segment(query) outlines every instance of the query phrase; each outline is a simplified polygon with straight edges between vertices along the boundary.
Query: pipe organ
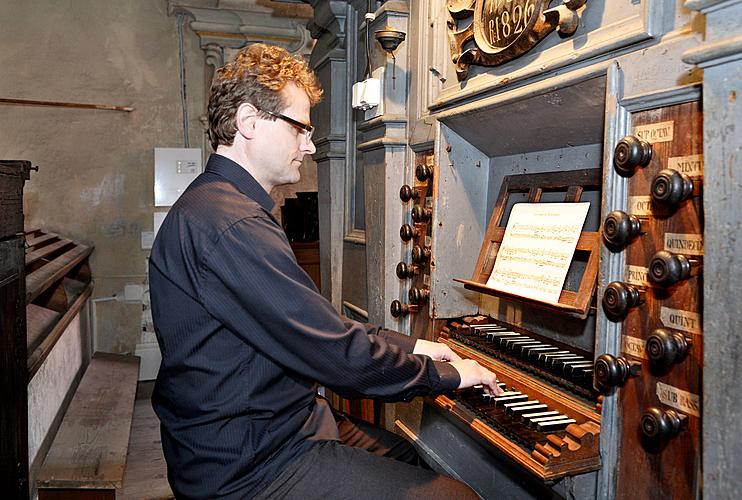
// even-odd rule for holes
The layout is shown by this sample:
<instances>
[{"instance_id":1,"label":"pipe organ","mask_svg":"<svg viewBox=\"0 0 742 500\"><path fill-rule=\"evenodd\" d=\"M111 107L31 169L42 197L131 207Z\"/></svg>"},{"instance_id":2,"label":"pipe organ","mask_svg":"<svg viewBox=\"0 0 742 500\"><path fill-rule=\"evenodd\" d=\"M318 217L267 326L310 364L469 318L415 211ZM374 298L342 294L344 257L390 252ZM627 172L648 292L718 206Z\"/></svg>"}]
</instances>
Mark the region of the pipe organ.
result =
<instances>
[{"instance_id":1,"label":"pipe organ","mask_svg":"<svg viewBox=\"0 0 742 500\"><path fill-rule=\"evenodd\" d=\"M434 23L415 48L432 74L413 73L412 91L426 91L428 100L412 112L435 129L428 142L411 139L413 150L399 195L404 217L399 223L403 258L394 267L401 294L387 302L391 316L412 335L444 342L462 357L474 359L497 374L505 394L496 398L475 387L397 408L396 430L413 438L434 463L471 484L483 496L609 498L694 498L702 495L701 443L703 346L704 236L704 115L701 79L682 65L681 57L696 41L682 37L660 44L647 27L668 15L657 10L668 2L646 2L646 10L629 15L617 3L565 2L565 7L549 11L549 2L531 2L543 21L559 28L561 15L582 25L569 33L587 44L569 55L564 52L572 43L542 34L526 50L532 56L506 55L508 45L496 47L476 35L486 20L503 21L504 3L483 1L457 2L435 2L446 13L451 66L432 47L442 47L443 26ZM557 301L544 302L488 286L514 206L518 204L589 202L589 210ZM598 59L569 66L590 44L587 35L618 33L617 28L591 15L600 10L638 22L646 44L642 51L617 43L610 50L593 47ZM412 14L440 20L440 11L420 5ZM543 254L523 257L523 268L543 266ZM559 61L561 65L545 63L535 70L535 61ZM462 31L468 14L475 20Z\"/></svg>"}]
</instances>

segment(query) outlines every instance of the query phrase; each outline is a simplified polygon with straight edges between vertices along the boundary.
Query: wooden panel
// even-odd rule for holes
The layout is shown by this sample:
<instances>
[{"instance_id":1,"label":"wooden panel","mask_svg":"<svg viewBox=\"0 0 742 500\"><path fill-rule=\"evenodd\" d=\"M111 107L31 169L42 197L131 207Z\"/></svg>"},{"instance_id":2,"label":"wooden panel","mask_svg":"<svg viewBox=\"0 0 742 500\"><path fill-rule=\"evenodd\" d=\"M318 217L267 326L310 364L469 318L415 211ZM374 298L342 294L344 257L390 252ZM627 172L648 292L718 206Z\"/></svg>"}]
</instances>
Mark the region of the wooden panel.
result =
<instances>
[{"instance_id":1,"label":"wooden panel","mask_svg":"<svg viewBox=\"0 0 742 500\"><path fill-rule=\"evenodd\" d=\"M673 365L665 374L653 371L646 359L634 358L642 363L642 374L627 381L619 392L619 406L622 410L621 454L617 476L617 497L626 499L693 498L700 496L701 422L698 416L688 415L688 428L675 438L658 445L644 439L640 430L640 421L644 412L651 407L688 413L663 404L657 396L659 382L698 396L702 401L701 382L703 341L700 333L685 333L691 337L692 345L689 354L681 363ZM673 141L654 143L651 163L645 169L639 169L629 180L629 196L649 196L652 180L659 170L668 168L668 158L703 154L702 135L702 113L698 101L665 108L640 112L633 115L633 126L672 121L674 125ZM645 342L655 328L672 326L662 324L661 313L663 307L701 314L702 272L667 289L656 287L648 288L644 305L631 309L622 326L622 333ZM647 267L654 253L665 248L664 237L666 233L703 235L701 198L696 196L684 202L673 212L654 211L641 227L646 233L631 243L626 250L626 265ZM625 351L626 357L633 354ZM703 257L694 257L702 261Z\"/></svg>"},{"instance_id":2,"label":"wooden panel","mask_svg":"<svg viewBox=\"0 0 742 500\"><path fill-rule=\"evenodd\" d=\"M28 378L25 364L27 349L26 342L25 291L23 221L23 185L28 176L30 162L19 160L1 160L0 165L0 377L3 389L2 405L0 405L0 491L12 498L28 498L28 431L27 390Z\"/></svg>"},{"instance_id":3,"label":"wooden panel","mask_svg":"<svg viewBox=\"0 0 742 500\"><path fill-rule=\"evenodd\" d=\"M116 489L122 487L134 404L139 365L138 357L113 354L95 353L68 410L37 479L38 488L52 488Z\"/></svg>"},{"instance_id":4,"label":"wooden panel","mask_svg":"<svg viewBox=\"0 0 742 500\"><path fill-rule=\"evenodd\" d=\"M112 489L106 490L85 490L65 488L53 489L40 489L38 492L38 496L39 500L115 500L116 496L116 491Z\"/></svg>"},{"instance_id":5,"label":"wooden panel","mask_svg":"<svg viewBox=\"0 0 742 500\"><path fill-rule=\"evenodd\" d=\"M23 266L23 241L20 237L0 242L0 380L2 380L2 404L0 404L0 490L14 498L28 498L28 466L27 387L25 321L24 281Z\"/></svg>"},{"instance_id":6,"label":"wooden panel","mask_svg":"<svg viewBox=\"0 0 742 500\"><path fill-rule=\"evenodd\" d=\"M320 274L320 264L319 241L305 243L301 242L293 242L290 244L299 265L303 269L307 272L319 290L321 289Z\"/></svg>"},{"instance_id":7,"label":"wooden panel","mask_svg":"<svg viewBox=\"0 0 742 500\"><path fill-rule=\"evenodd\" d=\"M14 161L0 161L0 239L23 233L23 203L22 194L24 182L24 173L22 167Z\"/></svg>"}]
</instances>

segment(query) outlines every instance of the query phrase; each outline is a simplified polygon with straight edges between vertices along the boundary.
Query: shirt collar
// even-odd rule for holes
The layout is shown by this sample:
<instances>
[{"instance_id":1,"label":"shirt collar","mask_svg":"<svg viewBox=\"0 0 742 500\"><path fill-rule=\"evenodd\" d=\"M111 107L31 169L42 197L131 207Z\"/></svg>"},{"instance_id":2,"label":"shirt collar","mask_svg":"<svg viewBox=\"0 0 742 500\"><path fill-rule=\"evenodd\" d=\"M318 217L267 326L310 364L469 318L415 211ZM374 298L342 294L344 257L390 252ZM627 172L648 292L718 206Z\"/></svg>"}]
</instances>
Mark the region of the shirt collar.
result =
<instances>
[{"instance_id":1,"label":"shirt collar","mask_svg":"<svg viewBox=\"0 0 742 500\"><path fill-rule=\"evenodd\" d=\"M237 163L226 157L213 152L208 160L205 171L214 173L226 179L233 184L244 194L258 203L263 208L270 213L274 206L274 202L270 196L256 180L253 176Z\"/></svg>"}]
</instances>

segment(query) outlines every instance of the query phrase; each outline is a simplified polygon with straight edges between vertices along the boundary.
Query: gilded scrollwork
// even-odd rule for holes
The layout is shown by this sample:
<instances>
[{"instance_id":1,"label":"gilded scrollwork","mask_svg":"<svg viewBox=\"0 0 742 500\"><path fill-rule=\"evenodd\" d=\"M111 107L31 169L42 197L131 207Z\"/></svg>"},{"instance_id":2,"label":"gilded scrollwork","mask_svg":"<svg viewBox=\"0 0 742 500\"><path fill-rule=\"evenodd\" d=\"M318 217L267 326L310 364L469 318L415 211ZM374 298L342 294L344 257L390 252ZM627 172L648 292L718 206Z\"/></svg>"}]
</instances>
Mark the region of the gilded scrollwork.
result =
<instances>
[{"instance_id":1,"label":"gilded scrollwork","mask_svg":"<svg viewBox=\"0 0 742 500\"><path fill-rule=\"evenodd\" d=\"M449 18L447 23L452 62L456 65L458 79L463 80L467 78L470 65L496 66L516 58L529 51L551 32L557 30L561 36L571 36L579 26L579 17L576 11L585 5L586 0L563 0L562 4L553 8L548 8L552 0L448 0L447 7Z\"/></svg>"}]
</instances>

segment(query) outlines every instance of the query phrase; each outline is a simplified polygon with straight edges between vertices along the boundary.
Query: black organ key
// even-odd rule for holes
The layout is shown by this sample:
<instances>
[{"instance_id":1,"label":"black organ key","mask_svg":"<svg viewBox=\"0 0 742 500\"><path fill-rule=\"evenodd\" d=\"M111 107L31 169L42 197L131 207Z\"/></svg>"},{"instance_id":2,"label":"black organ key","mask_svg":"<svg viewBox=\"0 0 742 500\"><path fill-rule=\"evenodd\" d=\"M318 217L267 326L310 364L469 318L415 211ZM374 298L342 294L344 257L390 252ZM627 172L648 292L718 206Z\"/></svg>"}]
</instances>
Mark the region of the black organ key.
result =
<instances>
[{"instance_id":1,"label":"black organ key","mask_svg":"<svg viewBox=\"0 0 742 500\"><path fill-rule=\"evenodd\" d=\"M483 337L489 334L499 332L505 331L505 328L497 326L472 326L470 331L473 334L480 337Z\"/></svg>"},{"instance_id":2,"label":"black organ key","mask_svg":"<svg viewBox=\"0 0 742 500\"><path fill-rule=\"evenodd\" d=\"M553 356L548 359L546 363L546 367L551 369L555 369L560 367L563 362L568 361L575 361L579 359L585 359L580 356L571 353L559 356Z\"/></svg>"},{"instance_id":3,"label":"black organ key","mask_svg":"<svg viewBox=\"0 0 742 500\"><path fill-rule=\"evenodd\" d=\"M561 356L573 354L569 351L563 350L557 350L553 351L546 352L539 354L538 359L539 363L543 366L546 366L550 359L555 356Z\"/></svg>"},{"instance_id":4,"label":"black organ key","mask_svg":"<svg viewBox=\"0 0 742 500\"><path fill-rule=\"evenodd\" d=\"M542 343L538 341L531 341L529 342L525 342L517 343L512 346L512 350L516 355L521 356L530 348L542 345Z\"/></svg>"},{"instance_id":5,"label":"black organ key","mask_svg":"<svg viewBox=\"0 0 742 500\"><path fill-rule=\"evenodd\" d=\"M536 429L540 432L548 433L563 430L570 424L576 423L575 419L565 418L563 419L540 422L536 425Z\"/></svg>"},{"instance_id":6,"label":"black organ key","mask_svg":"<svg viewBox=\"0 0 742 500\"><path fill-rule=\"evenodd\" d=\"M501 337L501 344L505 347L509 346L510 344L516 342L531 341L535 340L533 338L522 334L518 334L515 336Z\"/></svg>"},{"instance_id":7,"label":"black organ key","mask_svg":"<svg viewBox=\"0 0 742 500\"><path fill-rule=\"evenodd\" d=\"M569 364L565 369L566 374L571 377L576 378L582 378L584 372L583 369L592 367L594 363L586 361L587 362L579 363Z\"/></svg>"},{"instance_id":8,"label":"black organ key","mask_svg":"<svg viewBox=\"0 0 742 500\"><path fill-rule=\"evenodd\" d=\"M587 379L592 380L594 371L592 367L588 368L585 368L581 369L582 376L583 380Z\"/></svg>"},{"instance_id":9,"label":"black organ key","mask_svg":"<svg viewBox=\"0 0 742 500\"><path fill-rule=\"evenodd\" d=\"M560 350L556 347L552 346L547 346L543 347L535 347L529 350L528 355L529 360L536 361L538 360L541 354L551 353Z\"/></svg>"},{"instance_id":10,"label":"black organ key","mask_svg":"<svg viewBox=\"0 0 742 500\"><path fill-rule=\"evenodd\" d=\"M488 332L486 335L486 340L489 342L495 342L499 344L503 339L511 338L520 336L520 334L514 332L506 331L501 332Z\"/></svg>"},{"instance_id":11,"label":"black organ key","mask_svg":"<svg viewBox=\"0 0 742 500\"><path fill-rule=\"evenodd\" d=\"M502 336L517 335L513 332L501 331L484 331L484 330L477 334L477 338L487 342L491 342L498 338Z\"/></svg>"},{"instance_id":12,"label":"black organ key","mask_svg":"<svg viewBox=\"0 0 742 500\"><path fill-rule=\"evenodd\" d=\"M548 345L540 342L529 344L522 344L516 349L516 353L520 355L523 358L527 359L530 357L530 353L535 349L542 349L548 347Z\"/></svg>"},{"instance_id":13,"label":"black organ key","mask_svg":"<svg viewBox=\"0 0 742 500\"><path fill-rule=\"evenodd\" d=\"M523 341L527 341L532 340L531 338L517 334L514 336L501 336L495 337L492 341L502 349L507 350L509 345L514 342Z\"/></svg>"},{"instance_id":14,"label":"black organ key","mask_svg":"<svg viewBox=\"0 0 742 500\"><path fill-rule=\"evenodd\" d=\"M567 375L571 369L572 366L579 365L585 365L587 361L584 357L580 356L576 358L565 360L559 360L556 362L558 367L561 368L564 374Z\"/></svg>"}]
</instances>

